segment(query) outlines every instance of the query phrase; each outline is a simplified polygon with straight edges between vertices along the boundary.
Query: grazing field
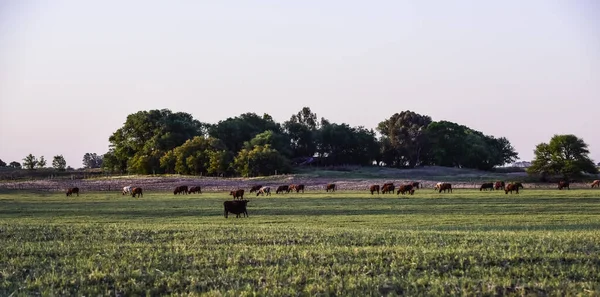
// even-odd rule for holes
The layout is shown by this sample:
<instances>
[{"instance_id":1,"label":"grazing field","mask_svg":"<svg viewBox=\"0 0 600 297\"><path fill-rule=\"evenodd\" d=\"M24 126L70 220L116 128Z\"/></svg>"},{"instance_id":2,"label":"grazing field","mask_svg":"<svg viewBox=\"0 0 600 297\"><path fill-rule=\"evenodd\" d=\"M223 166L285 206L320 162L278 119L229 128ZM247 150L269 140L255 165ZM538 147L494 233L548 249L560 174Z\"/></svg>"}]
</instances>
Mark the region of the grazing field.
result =
<instances>
[{"instance_id":1,"label":"grazing field","mask_svg":"<svg viewBox=\"0 0 600 297\"><path fill-rule=\"evenodd\" d=\"M523 190L519 195L473 190L455 190L453 194L439 194L430 189L419 189L414 196L391 195L371 195L365 191L312 192L264 197L249 196L249 218L223 217L223 201L231 198L225 192L182 196L164 192L144 193L144 198L134 198L116 193L83 193L78 197L65 197L64 193L10 191L0 192L0 296L63 295L156 295L261 296L332 295L364 296L373 295L551 295L600 295L600 190Z\"/></svg>"}]
</instances>

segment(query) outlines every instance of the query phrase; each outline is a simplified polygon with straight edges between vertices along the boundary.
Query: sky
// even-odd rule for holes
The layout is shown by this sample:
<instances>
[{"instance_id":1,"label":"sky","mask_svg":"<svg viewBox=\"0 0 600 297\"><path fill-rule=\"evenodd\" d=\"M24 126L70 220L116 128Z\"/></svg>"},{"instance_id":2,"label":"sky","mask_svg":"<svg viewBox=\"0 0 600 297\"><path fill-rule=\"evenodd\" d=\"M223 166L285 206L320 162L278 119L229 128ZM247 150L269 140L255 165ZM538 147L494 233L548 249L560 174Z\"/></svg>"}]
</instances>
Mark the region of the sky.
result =
<instances>
[{"instance_id":1,"label":"sky","mask_svg":"<svg viewBox=\"0 0 600 297\"><path fill-rule=\"evenodd\" d=\"M142 110L161 109L188 112L200 121L213 123L247 112L268 113L279 123L306 106L329 121L372 128L395 113L408 110L468 126L489 135L508 138L524 161L532 160L535 144L548 141L555 134L575 134L589 144L592 160L600 162L600 3L595 0L417 1L313 1L158 1L0 0L0 160L21 162L28 153L51 160L54 155L62 154L70 167L81 168L83 155L88 152L102 154L108 151L108 137L124 124L127 115Z\"/></svg>"}]
</instances>

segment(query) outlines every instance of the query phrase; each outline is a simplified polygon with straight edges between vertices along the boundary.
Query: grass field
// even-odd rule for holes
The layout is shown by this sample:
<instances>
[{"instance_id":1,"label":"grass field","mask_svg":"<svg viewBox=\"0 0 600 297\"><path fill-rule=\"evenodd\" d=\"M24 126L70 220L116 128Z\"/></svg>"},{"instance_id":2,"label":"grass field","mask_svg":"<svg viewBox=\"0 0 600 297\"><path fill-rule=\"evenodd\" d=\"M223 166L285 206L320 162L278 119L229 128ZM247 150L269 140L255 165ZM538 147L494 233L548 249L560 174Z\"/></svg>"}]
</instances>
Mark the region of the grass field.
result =
<instances>
[{"instance_id":1,"label":"grass field","mask_svg":"<svg viewBox=\"0 0 600 297\"><path fill-rule=\"evenodd\" d=\"M148 193L138 199L113 193L83 193L80 197L66 198L63 193L0 192L0 296L29 296L37 294L55 296L141 295L276 296L319 295L353 296L410 295L473 295L600 296L600 191L584 190L525 190L519 195L506 195L502 192L485 193L473 190L456 190L454 194L439 194L429 189L416 191L415 196L373 195L361 192L312 193L263 197L249 196L249 218L223 217L223 201L230 198L223 192L189 196L175 196L170 193Z\"/></svg>"}]
</instances>

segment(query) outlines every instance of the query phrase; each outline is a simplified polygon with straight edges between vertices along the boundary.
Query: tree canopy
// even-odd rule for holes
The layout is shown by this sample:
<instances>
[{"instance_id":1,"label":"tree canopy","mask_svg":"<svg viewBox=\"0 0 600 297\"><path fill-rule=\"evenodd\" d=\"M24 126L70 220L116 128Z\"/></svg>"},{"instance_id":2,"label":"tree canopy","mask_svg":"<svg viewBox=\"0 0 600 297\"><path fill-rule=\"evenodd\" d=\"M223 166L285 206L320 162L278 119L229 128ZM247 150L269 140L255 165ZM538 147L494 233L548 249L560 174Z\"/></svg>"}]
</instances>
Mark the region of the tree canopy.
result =
<instances>
[{"instance_id":1,"label":"tree canopy","mask_svg":"<svg viewBox=\"0 0 600 297\"><path fill-rule=\"evenodd\" d=\"M379 123L376 130L380 133L379 139L373 129L351 126L345 123L333 123L322 117L318 120L317 114L308 107L304 107L282 124L277 123L269 114L244 113L234 117L230 117L215 124L202 123L186 113L172 112L168 109L137 112L128 116L123 126L111 135L109 151L101 156L103 169L111 171L146 174L157 173L176 173L185 174L255 176L290 172L293 164L297 166L308 164L314 166L361 165L377 164L393 167L412 167L424 165L434 165L471 168L488 170L496 166L515 161L517 155L507 139L484 135L480 132L458 124L445 121L435 122L429 116L410 111L402 111ZM85 154L84 164L95 156Z\"/></svg>"},{"instance_id":2,"label":"tree canopy","mask_svg":"<svg viewBox=\"0 0 600 297\"><path fill-rule=\"evenodd\" d=\"M65 171L66 167L66 161L62 155L56 155L58 156L54 156L52 163L53 168L54 168L59 171Z\"/></svg>"},{"instance_id":3,"label":"tree canopy","mask_svg":"<svg viewBox=\"0 0 600 297\"><path fill-rule=\"evenodd\" d=\"M549 143L541 143L537 145L534 151L535 157L527 171L533 174L539 174L544 178L551 175L560 175L566 178L580 177L584 173L597 174L598 170L594 163L589 157L588 145L580 138L570 133L565 135L554 135L551 139Z\"/></svg>"}]
</instances>

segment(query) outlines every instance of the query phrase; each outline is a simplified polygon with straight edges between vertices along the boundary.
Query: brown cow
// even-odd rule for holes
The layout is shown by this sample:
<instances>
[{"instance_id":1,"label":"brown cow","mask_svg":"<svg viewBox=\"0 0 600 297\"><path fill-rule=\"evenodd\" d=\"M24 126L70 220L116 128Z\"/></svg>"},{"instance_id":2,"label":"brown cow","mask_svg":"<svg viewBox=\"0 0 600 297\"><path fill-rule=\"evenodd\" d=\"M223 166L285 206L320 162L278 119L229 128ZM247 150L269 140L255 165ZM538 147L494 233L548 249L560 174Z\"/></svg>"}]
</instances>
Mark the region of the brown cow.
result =
<instances>
[{"instance_id":1,"label":"brown cow","mask_svg":"<svg viewBox=\"0 0 600 297\"><path fill-rule=\"evenodd\" d=\"M506 185L505 190L505 194L508 194L509 191L512 194L513 191L515 191L517 195L519 192L519 185L518 187L517 183L510 183ZM521 186L522 188L522 185Z\"/></svg>"},{"instance_id":2,"label":"brown cow","mask_svg":"<svg viewBox=\"0 0 600 297\"><path fill-rule=\"evenodd\" d=\"M250 193L256 192L262 188L262 185L254 185L256 186L252 186L250 190Z\"/></svg>"},{"instance_id":3,"label":"brown cow","mask_svg":"<svg viewBox=\"0 0 600 297\"><path fill-rule=\"evenodd\" d=\"M243 189L240 189L231 191L229 195L233 196L233 199L239 198L241 200L243 199L244 191Z\"/></svg>"},{"instance_id":4,"label":"brown cow","mask_svg":"<svg viewBox=\"0 0 600 297\"><path fill-rule=\"evenodd\" d=\"M451 194L452 192L452 187L450 183L442 183L439 187L439 193L443 192L442 191L446 192L448 190Z\"/></svg>"},{"instance_id":5,"label":"brown cow","mask_svg":"<svg viewBox=\"0 0 600 297\"><path fill-rule=\"evenodd\" d=\"M570 182L564 181L560 181L558 184L558 189L561 190L564 188L568 189L569 190L570 190L569 183Z\"/></svg>"},{"instance_id":6,"label":"brown cow","mask_svg":"<svg viewBox=\"0 0 600 297\"><path fill-rule=\"evenodd\" d=\"M523 188L525 187L521 184L523 183L517 182L515 182L514 185L518 188Z\"/></svg>"},{"instance_id":7,"label":"brown cow","mask_svg":"<svg viewBox=\"0 0 600 297\"><path fill-rule=\"evenodd\" d=\"M136 187L134 188L133 188L131 192L132 197L136 197L136 195L139 197L143 197L142 188Z\"/></svg>"},{"instance_id":8,"label":"brown cow","mask_svg":"<svg viewBox=\"0 0 600 297\"><path fill-rule=\"evenodd\" d=\"M395 186L392 184L384 184L381 190L381 193L384 194L389 193L393 194L394 190L395 190Z\"/></svg>"},{"instance_id":9,"label":"brown cow","mask_svg":"<svg viewBox=\"0 0 600 297\"><path fill-rule=\"evenodd\" d=\"M378 185L371 185L370 187L370 191L373 196L374 192L378 192L376 193L380 194L380 186Z\"/></svg>"},{"instance_id":10,"label":"brown cow","mask_svg":"<svg viewBox=\"0 0 600 297\"><path fill-rule=\"evenodd\" d=\"M196 193L201 193L199 194L203 193L201 191L201 187L199 186L193 186L191 187L190 187L187 193L189 194Z\"/></svg>"},{"instance_id":11,"label":"brown cow","mask_svg":"<svg viewBox=\"0 0 600 297\"><path fill-rule=\"evenodd\" d=\"M181 194L187 194L188 192L188 186L179 186L174 189L174 195Z\"/></svg>"},{"instance_id":12,"label":"brown cow","mask_svg":"<svg viewBox=\"0 0 600 297\"><path fill-rule=\"evenodd\" d=\"M294 187L296 191L296 193L299 193L301 190L303 194L304 193L305 185L301 184L298 185L294 185L296 186Z\"/></svg>"},{"instance_id":13,"label":"brown cow","mask_svg":"<svg viewBox=\"0 0 600 297\"><path fill-rule=\"evenodd\" d=\"M414 189L419 189L420 183L421 182L412 182L411 185L412 185Z\"/></svg>"},{"instance_id":14,"label":"brown cow","mask_svg":"<svg viewBox=\"0 0 600 297\"><path fill-rule=\"evenodd\" d=\"M600 188L600 180L594 180L592 184L591 183L591 188L598 187Z\"/></svg>"},{"instance_id":15,"label":"brown cow","mask_svg":"<svg viewBox=\"0 0 600 297\"><path fill-rule=\"evenodd\" d=\"M231 213L236 214L236 218L239 218L242 213L244 217L248 217L247 208L246 209L248 201L249 200L240 200L238 201L225 201L224 204L224 214L225 218L228 218L228 213Z\"/></svg>"},{"instance_id":16,"label":"brown cow","mask_svg":"<svg viewBox=\"0 0 600 297\"><path fill-rule=\"evenodd\" d=\"M410 195L413 195L414 193L414 189L412 184L407 184L409 185L401 185L398 189L397 194L403 193L401 194L404 195L405 195L406 192L410 193Z\"/></svg>"},{"instance_id":17,"label":"brown cow","mask_svg":"<svg viewBox=\"0 0 600 297\"><path fill-rule=\"evenodd\" d=\"M503 181L498 181L496 182L495 183L495 187L494 185L495 190L500 190L500 189L504 190L505 188L505 182Z\"/></svg>"},{"instance_id":18,"label":"brown cow","mask_svg":"<svg viewBox=\"0 0 600 297\"><path fill-rule=\"evenodd\" d=\"M480 187L480 191L485 190L487 191L489 189L490 191L494 189L494 183L490 183L492 182L488 183L483 183Z\"/></svg>"},{"instance_id":19,"label":"brown cow","mask_svg":"<svg viewBox=\"0 0 600 297\"><path fill-rule=\"evenodd\" d=\"M334 184L327 184L326 187L326 192L330 192L328 191L332 190L330 191L335 192L336 188L336 185Z\"/></svg>"},{"instance_id":20,"label":"brown cow","mask_svg":"<svg viewBox=\"0 0 600 297\"><path fill-rule=\"evenodd\" d=\"M66 196L72 196L72 194L77 194L75 195L79 196L79 188L77 187L73 187L75 188L69 188L66 193Z\"/></svg>"},{"instance_id":21,"label":"brown cow","mask_svg":"<svg viewBox=\"0 0 600 297\"><path fill-rule=\"evenodd\" d=\"M289 186L287 185L281 185L283 186L279 186L276 190L276 194L282 193L287 192L285 193L289 193Z\"/></svg>"}]
</instances>

